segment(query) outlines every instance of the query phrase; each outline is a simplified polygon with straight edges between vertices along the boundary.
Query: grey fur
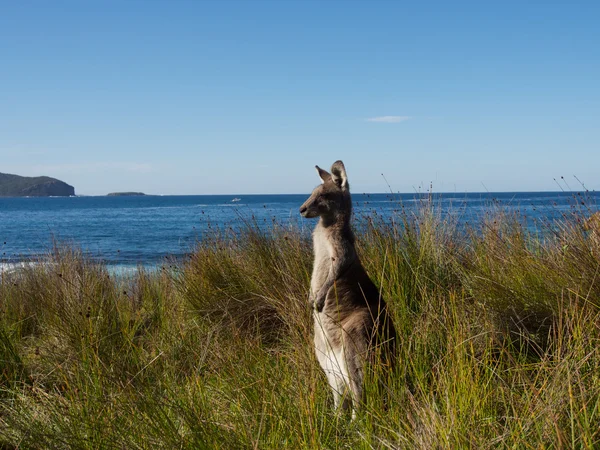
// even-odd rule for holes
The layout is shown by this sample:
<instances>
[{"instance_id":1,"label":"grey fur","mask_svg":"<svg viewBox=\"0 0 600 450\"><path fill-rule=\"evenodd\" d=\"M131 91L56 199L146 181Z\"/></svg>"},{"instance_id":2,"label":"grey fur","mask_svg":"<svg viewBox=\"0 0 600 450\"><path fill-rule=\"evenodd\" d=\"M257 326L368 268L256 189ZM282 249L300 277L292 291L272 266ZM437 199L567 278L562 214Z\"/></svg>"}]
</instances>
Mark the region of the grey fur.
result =
<instances>
[{"instance_id":1,"label":"grey fur","mask_svg":"<svg viewBox=\"0 0 600 450\"><path fill-rule=\"evenodd\" d=\"M332 165L331 174L316 166L322 182L300 208L300 213L306 218L320 217L313 233L314 261L311 283L310 303L314 308L315 348L319 362L326 374L333 393L335 406L344 409L352 408L354 417L358 406L362 399L365 364L373 355L376 346L381 346L379 354L391 365L393 357L396 334L385 304L378 290L365 271L355 250L355 237L351 228L352 203L346 171L342 161L337 161Z\"/></svg>"}]
</instances>

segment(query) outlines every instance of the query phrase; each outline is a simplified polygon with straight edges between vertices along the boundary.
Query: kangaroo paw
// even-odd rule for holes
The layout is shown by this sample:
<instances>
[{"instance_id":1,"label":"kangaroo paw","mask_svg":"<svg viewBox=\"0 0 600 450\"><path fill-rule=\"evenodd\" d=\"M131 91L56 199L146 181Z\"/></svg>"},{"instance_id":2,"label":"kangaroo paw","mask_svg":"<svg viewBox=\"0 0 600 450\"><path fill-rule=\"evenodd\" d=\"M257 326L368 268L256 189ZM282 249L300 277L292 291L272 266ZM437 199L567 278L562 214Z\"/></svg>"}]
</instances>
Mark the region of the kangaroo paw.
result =
<instances>
[{"instance_id":1,"label":"kangaroo paw","mask_svg":"<svg viewBox=\"0 0 600 450\"><path fill-rule=\"evenodd\" d=\"M316 311L318 312L322 312L325 302L325 296L324 296L315 300L314 305Z\"/></svg>"}]
</instances>

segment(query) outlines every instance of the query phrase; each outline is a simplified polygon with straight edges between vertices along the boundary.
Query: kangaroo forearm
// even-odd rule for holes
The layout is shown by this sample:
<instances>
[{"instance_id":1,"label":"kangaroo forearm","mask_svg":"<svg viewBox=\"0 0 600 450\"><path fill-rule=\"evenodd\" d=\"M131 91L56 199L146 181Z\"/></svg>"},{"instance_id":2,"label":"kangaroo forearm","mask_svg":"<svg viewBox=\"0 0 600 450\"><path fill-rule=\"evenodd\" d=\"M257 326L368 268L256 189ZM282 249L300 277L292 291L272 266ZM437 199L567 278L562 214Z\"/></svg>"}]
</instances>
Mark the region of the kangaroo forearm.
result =
<instances>
[{"instance_id":1,"label":"kangaroo forearm","mask_svg":"<svg viewBox=\"0 0 600 450\"><path fill-rule=\"evenodd\" d=\"M316 294L314 300L315 305L318 311L320 311L323 309L327 295L329 291L334 285L337 278L342 271L343 268L341 263L334 260L331 267L327 278L319 290Z\"/></svg>"}]
</instances>

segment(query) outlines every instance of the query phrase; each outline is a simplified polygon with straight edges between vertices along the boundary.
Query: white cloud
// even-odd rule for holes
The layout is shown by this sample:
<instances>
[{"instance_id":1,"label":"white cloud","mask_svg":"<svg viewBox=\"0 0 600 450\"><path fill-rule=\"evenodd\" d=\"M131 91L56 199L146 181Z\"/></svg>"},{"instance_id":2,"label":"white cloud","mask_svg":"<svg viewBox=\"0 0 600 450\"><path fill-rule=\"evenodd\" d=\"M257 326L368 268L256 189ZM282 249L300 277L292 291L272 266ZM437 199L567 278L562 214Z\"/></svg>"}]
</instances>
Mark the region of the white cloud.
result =
<instances>
[{"instance_id":1,"label":"white cloud","mask_svg":"<svg viewBox=\"0 0 600 450\"><path fill-rule=\"evenodd\" d=\"M411 117L409 116L381 116L377 117L368 118L365 120L369 122L386 123L397 123L405 121L411 119Z\"/></svg>"}]
</instances>

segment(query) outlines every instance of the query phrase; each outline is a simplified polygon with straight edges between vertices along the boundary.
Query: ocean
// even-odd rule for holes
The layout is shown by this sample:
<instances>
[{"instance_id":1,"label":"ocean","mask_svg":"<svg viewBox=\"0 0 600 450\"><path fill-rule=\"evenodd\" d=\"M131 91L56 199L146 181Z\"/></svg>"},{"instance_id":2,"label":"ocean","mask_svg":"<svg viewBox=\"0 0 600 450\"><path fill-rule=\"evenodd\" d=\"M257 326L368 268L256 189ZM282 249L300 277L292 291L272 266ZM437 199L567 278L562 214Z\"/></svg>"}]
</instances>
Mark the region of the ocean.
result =
<instances>
[{"instance_id":1,"label":"ocean","mask_svg":"<svg viewBox=\"0 0 600 450\"><path fill-rule=\"evenodd\" d=\"M180 258L191 251L196 243L217 230L238 230L246 223L251 222L264 229L277 225L294 227L309 234L316 221L301 218L298 210L309 194L292 195L238 195L109 197L105 196L40 198L0 198L0 270L6 270L28 261L33 261L52 250L54 242L79 247L91 257L104 262L111 267L156 266L169 257ZM497 208L518 213L532 227L541 220L549 222L578 213L586 215L598 209L599 192L521 192L517 193L471 193L433 194L433 203L443 216L452 213L460 223L475 222ZM368 216L389 217L403 212L410 214L427 199L427 195L407 194L353 194L355 216L358 221Z\"/></svg>"}]
</instances>

